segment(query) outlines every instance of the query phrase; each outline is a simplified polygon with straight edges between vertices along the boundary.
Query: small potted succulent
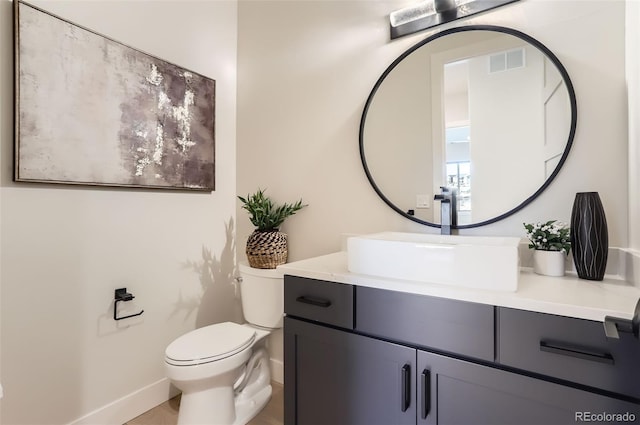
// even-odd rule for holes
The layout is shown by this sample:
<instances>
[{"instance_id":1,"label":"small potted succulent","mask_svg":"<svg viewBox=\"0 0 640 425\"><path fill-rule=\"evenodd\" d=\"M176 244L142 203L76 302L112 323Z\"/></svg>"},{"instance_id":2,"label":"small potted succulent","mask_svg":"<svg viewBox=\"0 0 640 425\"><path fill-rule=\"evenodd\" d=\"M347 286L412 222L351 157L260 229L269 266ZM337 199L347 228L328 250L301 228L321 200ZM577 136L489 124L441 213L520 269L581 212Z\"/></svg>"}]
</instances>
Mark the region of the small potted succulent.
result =
<instances>
[{"instance_id":1,"label":"small potted succulent","mask_svg":"<svg viewBox=\"0 0 640 425\"><path fill-rule=\"evenodd\" d=\"M249 213L251 222L256 228L247 240L246 249L247 258L250 266L255 268L268 269L275 269L278 265L286 263L288 254L287 235L278 229L287 218L306 206L301 199L292 204L286 203L277 206L269 197L265 196L264 190L259 189L256 193L244 197L238 196L239 200L243 203L242 208Z\"/></svg>"},{"instance_id":2,"label":"small potted succulent","mask_svg":"<svg viewBox=\"0 0 640 425\"><path fill-rule=\"evenodd\" d=\"M565 272L565 261L570 250L570 228L564 223L555 220L551 220L544 223L524 223L527 237L529 240L529 248L534 249L533 264L534 273L550 276L563 276Z\"/></svg>"}]
</instances>

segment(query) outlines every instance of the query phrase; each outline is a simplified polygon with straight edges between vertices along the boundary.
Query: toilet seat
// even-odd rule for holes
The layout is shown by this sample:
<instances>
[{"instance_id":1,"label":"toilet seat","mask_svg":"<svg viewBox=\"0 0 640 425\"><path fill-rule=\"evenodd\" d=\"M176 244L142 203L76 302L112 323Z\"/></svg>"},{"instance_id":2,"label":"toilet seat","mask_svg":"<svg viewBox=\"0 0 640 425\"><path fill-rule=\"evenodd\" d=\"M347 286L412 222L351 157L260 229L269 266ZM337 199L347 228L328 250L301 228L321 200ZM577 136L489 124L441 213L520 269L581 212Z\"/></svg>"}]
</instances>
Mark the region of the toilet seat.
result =
<instances>
[{"instance_id":1,"label":"toilet seat","mask_svg":"<svg viewBox=\"0 0 640 425\"><path fill-rule=\"evenodd\" d=\"M178 338L167 347L165 354L166 363L177 366L192 366L217 361L234 355L250 347L256 339L256 333L253 329L231 322L225 322L196 329Z\"/></svg>"}]
</instances>

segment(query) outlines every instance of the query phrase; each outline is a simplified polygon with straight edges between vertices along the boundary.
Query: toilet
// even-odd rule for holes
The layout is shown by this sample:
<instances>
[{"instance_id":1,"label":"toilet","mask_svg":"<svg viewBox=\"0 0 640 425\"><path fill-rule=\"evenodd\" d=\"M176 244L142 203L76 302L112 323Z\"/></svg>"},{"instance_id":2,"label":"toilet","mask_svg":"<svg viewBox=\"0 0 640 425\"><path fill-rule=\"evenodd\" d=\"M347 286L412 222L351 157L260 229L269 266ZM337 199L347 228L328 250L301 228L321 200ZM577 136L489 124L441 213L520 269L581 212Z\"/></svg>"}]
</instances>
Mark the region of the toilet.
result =
<instances>
[{"instance_id":1,"label":"toilet","mask_svg":"<svg viewBox=\"0 0 640 425\"><path fill-rule=\"evenodd\" d=\"M269 401L272 391L269 358L265 345L268 336L272 330L282 327L284 310L283 275L277 269L255 269L242 262L239 266L240 272L240 289L243 313L247 324L228 322L214 324L191 331L173 341L165 350L165 365L167 377L182 393L177 425L213 424L218 425L244 425L256 415Z\"/></svg>"}]
</instances>

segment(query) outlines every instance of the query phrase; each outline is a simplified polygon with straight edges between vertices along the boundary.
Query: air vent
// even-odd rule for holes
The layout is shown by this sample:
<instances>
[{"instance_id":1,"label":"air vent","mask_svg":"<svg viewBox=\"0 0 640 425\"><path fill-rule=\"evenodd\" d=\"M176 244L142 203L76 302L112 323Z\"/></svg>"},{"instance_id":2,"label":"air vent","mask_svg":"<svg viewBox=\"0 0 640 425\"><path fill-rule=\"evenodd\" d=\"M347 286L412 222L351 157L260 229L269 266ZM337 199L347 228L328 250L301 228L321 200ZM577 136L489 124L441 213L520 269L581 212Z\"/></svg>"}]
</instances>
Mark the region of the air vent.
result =
<instances>
[{"instance_id":1,"label":"air vent","mask_svg":"<svg viewBox=\"0 0 640 425\"><path fill-rule=\"evenodd\" d=\"M493 73L525 67L525 55L524 48L519 48L521 49L512 50L495 54L489 56L489 73Z\"/></svg>"}]
</instances>

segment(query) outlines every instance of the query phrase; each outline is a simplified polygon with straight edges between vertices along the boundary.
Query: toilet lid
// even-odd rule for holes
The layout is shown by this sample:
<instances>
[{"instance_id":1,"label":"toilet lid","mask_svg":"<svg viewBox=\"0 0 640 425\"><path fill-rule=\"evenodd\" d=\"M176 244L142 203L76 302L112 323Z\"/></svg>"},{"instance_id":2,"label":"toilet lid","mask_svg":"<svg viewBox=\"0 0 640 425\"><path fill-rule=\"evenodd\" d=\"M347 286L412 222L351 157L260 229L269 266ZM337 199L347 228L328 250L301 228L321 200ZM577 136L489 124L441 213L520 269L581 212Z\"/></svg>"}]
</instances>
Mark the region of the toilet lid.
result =
<instances>
[{"instance_id":1,"label":"toilet lid","mask_svg":"<svg viewBox=\"0 0 640 425\"><path fill-rule=\"evenodd\" d=\"M179 337L168 346L165 353L167 362L176 365L192 365L210 362L231 356L247 348L254 342L256 335L255 331L250 328L231 322L225 322L197 329Z\"/></svg>"}]
</instances>

